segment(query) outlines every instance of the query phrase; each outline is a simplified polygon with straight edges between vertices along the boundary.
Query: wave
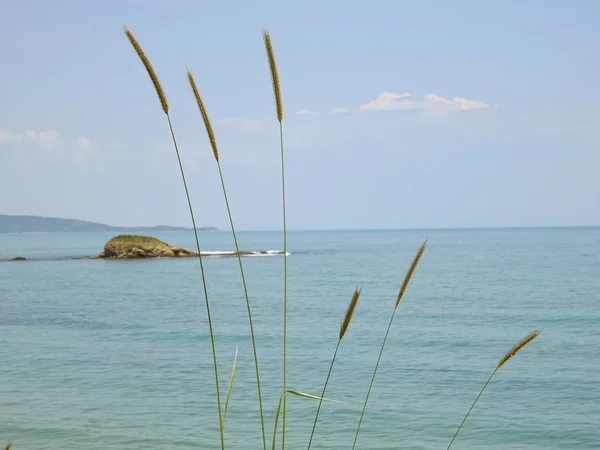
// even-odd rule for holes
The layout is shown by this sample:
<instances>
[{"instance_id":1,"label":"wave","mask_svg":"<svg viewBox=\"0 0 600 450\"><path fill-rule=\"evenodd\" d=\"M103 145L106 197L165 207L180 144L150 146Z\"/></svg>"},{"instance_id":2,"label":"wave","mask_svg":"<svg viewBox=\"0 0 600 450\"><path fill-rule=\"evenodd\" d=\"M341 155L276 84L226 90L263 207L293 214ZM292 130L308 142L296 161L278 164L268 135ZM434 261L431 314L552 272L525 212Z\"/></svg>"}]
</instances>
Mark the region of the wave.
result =
<instances>
[{"instance_id":1,"label":"wave","mask_svg":"<svg viewBox=\"0 0 600 450\"><path fill-rule=\"evenodd\" d=\"M234 251L203 251L202 254L202 256L231 256L236 254L236 252Z\"/></svg>"},{"instance_id":2,"label":"wave","mask_svg":"<svg viewBox=\"0 0 600 450\"><path fill-rule=\"evenodd\" d=\"M27 257L20 260L25 261L58 261L81 260L91 260L100 259L96 256L70 256L66 255L56 256L55 255L38 257L38 256ZM281 250L269 250L247 251L241 250L240 255L244 257L264 257L281 256L285 253ZM216 258L223 257L233 257L237 256L237 251L202 251L202 257L212 257ZM0 257L0 262L5 262L14 261L14 258ZM197 257L197 253L193 253L189 255L185 255L185 257ZM149 259L164 259L157 257L155 258L146 258ZM286 256L292 255L287 251Z\"/></svg>"},{"instance_id":3,"label":"wave","mask_svg":"<svg viewBox=\"0 0 600 450\"><path fill-rule=\"evenodd\" d=\"M240 250L240 256L252 256L254 257L259 256L279 256L284 254L283 250L270 250L248 251ZM210 257L226 257L237 256L237 251L203 251L201 256ZM286 256L292 255L291 253L287 251Z\"/></svg>"}]
</instances>

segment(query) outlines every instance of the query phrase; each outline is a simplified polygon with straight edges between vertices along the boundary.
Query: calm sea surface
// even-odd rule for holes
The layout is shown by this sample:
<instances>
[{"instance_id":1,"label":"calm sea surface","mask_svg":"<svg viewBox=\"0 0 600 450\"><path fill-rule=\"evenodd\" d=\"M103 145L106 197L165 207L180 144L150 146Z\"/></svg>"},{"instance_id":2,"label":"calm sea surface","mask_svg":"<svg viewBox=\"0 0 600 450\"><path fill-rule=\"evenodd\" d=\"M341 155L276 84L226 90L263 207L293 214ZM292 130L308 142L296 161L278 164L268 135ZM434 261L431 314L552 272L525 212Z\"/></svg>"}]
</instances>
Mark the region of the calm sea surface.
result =
<instances>
[{"instance_id":1,"label":"calm sea surface","mask_svg":"<svg viewBox=\"0 0 600 450\"><path fill-rule=\"evenodd\" d=\"M342 343L326 396L348 404L323 404L313 449L350 449L362 405L383 335L405 272L422 240L429 237L428 247L399 308L384 354L359 439L357 449L445 449L460 421L499 359L511 346L538 327L543 333L502 368L484 393L452 448L458 449L600 449L600 228L426 231L296 232L289 233L288 387L319 395L338 336L340 321L355 287L364 286L355 316ZM14 449L113 449L220 448L211 351L197 259L118 261L59 259L97 254L111 235L98 232L30 235L0 235L0 258L23 256L42 260L23 262L0 262L0 443L14 438ZM226 387L235 349L239 346L238 365L225 426L228 449L262 449L253 361L246 310L236 258L212 258L205 261L223 391ZM260 360L267 434L270 446L275 411L281 388L282 336L282 256L244 258ZM286 448L292 450L306 448L317 401L291 396L288 401ZM247 233L239 233L243 250L281 250L281 233ZM232 250L230 234L202 232L203 251ZM172 244L193 248L192 234L170 232L156 235Z\"/></svg>"}]
</instances>

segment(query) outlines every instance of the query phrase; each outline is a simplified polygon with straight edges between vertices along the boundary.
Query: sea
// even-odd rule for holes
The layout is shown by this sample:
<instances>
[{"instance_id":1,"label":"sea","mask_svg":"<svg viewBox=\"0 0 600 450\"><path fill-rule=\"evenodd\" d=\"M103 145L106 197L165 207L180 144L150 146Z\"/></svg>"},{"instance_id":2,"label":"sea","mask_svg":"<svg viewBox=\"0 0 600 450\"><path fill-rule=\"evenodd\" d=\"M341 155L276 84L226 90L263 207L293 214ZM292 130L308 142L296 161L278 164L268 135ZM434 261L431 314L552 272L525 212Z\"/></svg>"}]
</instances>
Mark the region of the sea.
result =
<instances>
[{"instance_id":1,"label":"sea","mask_svg":"<svg viewBox=\"0 0 600 450\"><path fill-rule=\"evenodd\" d=\"M455 449L526 450L600 449L600 227L383 231L290 231L288 235L288 389L320 396L339 335L341 321L355 288L363 288L356 310L340 346L325 397L342 403L324 401L312 445L313 449L351 449L362 406L400 285L417 249L427 238L427 247L395 315L355 449L445 449L470 406L503 355L528 334L537 329L542 333L501 367L487 387L451 448ZM0 260L23 255L29 262L0 262L0 444L13 440L13 450L169 449L180 448L220 449L219 419L206 306L197 258L138 260L73 259L99 254L111 233L0 234ZM253 351L238 259L214 256L203 259L212 316L223 406L236 350L237 360L224 426L225 448L263 450ZM282 390L283 336L283 255L243 257L259 361L266 446L272 448L275 415ZM307 448L318 401L288 393L285 448L293 450ZM239 232L241 250L283 250L282 232ZM225 252L234 249L230 232L201 232L202 251ZM163 232L155 235L169 243L193 249L196 243L191 232ZM281 448L281 417L275 447Z\"/></svg>"}]
</instances>

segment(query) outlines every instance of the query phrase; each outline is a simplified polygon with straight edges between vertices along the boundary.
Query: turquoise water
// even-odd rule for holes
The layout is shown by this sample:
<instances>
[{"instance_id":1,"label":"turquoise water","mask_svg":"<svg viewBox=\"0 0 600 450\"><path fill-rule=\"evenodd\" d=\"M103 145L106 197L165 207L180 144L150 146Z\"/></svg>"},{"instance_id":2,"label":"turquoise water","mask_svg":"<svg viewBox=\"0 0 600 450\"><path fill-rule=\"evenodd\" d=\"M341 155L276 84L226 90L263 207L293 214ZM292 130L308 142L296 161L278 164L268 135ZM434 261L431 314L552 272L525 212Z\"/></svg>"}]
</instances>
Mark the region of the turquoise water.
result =
<instances>
[{"instance_id":1,"label":"turquoise water","mask_svg":"<svg viewBox=\"0 0 600 450\"><path fill-rule=\"evenodd\" d=\"M452 448L461 449L600 449L600 228L427 231L291 232L289 243L289 388L320 394L339 331L340 321L355 286L363 285L362 297L339 352L327 395L348 405L324 404L313 449L349 449L380 344L403 276L423 238L429 237L428 247L400 306L386 348L358 442L358 449L445 449L467 409L504 352L536 327L543 333L498 371ZM133 261L51 260L0 263L0 441L15 439L15 449L97 449L220 448L206 315L195 259ZM213 257L205 262L224 389L237 344L239 348L238 367L225 428L228 449L261 449L251 342L236 259ZM281 383L282 289L282 256L244 258L257 338L269 443ZM0 235L0 258L17 256L57 258L97 254L110 235L97 233L33 235ZM317 403L310 399L289 397L286 447L292 450L306 447ZM244 250L281 250L280 233L247 233L239 233ZM204 250L231 250L231 236L226 233L202 233ZM157 236L173 244L193 247L193 237L185 233L164 233Z\"/></svg>"}]
</instances>

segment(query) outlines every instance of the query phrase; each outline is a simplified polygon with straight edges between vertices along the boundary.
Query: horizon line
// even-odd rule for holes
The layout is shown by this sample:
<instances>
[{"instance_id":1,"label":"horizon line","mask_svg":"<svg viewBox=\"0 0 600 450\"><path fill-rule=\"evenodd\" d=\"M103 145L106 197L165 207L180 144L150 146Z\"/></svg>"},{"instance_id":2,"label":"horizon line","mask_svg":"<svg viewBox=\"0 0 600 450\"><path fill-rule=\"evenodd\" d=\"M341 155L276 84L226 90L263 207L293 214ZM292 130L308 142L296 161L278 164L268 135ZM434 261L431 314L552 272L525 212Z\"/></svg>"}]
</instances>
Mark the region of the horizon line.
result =
<instances>
[{"instance_id":1,"label":"horizon line","mask_svg":"<svg viewBox=\"0 0 600 450\"><path fill-rule=\"evenodd\" d=\"M400 227L332 228L288 228L292 232L315 232L352 231L356 232L369 231L430 231L475 230L492 230L515 229L554 229L577 228L599 228L600 224L592 225L484 225L442 226ZM182 231L191 231L194 229L189 225L169 225L165 224L153 225L112 225L107 223L90 221L82 219L64 218L53 216L41 216L29 214L0 214L0 216L24 217L33 218L67 220L76 221L86 223L105 226L117 229L127 229L132 230L148 228L178 228ZM211 232L230 232L228 228L222 229L214 225L201 225L196 227L199 230L208 228L212 228ZM239 232L282 232L282 229L245 229L241 228Z\"/></svg>"},{"instance_id":2,"label":"horizon line","mask_svg":"<svg viewBox=\"0 0 600 450\"><path fill-rule=\"evenodd\" d=\"M303 228L288 229L288 231L295 232L303 232L310 231L319 232L352 231L356 232L369 231L448 231L471 230L492 230L515 229L553 229L576 228L600 228L600 224L596 225L549 225L501 226L449 226L393 228ZM240 229L239 232L282 232L282 229ZM223 230L216 227L218 232L230 232L230 230Z\"/></svg>"}]
</instances>

